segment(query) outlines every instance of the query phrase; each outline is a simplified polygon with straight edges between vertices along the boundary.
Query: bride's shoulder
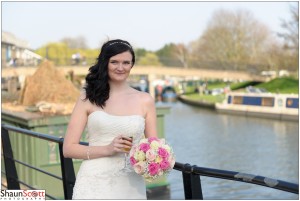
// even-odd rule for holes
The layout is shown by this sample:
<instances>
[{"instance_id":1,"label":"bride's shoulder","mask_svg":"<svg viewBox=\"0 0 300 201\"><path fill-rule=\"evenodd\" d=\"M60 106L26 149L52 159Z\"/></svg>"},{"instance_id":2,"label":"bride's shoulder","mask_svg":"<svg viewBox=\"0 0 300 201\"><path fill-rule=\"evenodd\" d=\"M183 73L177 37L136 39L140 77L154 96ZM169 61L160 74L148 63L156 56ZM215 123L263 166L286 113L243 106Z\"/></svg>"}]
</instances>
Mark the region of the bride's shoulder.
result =
<instances>
[{"instance_id":1,"label":"bride's shoulder","mask_svg":"<svg viewBox=\"0 0 300 201\"><path fill-rule=\"evenodd\" d=\"M89 100L89 99L86 94L86 92L83 88L81 91L80 89L80 94L77 101L77 104L81 104L79 105L83 106L87 108L89 108L93 105Z\"/></svg>"},{"instance_id":2,"label":"bride's shoulder","mask_svg":"<svg viewBox=\"0 0 300 201\"><path fill-rule=\"evenodd\" d=\"M143 103L147 105L149 104L153 104L155 102L153 97L148 93L146 92L139 91L137 92L139 97L139 98L142 102Z\"/></svg>"},{"instance_id":3,"label":"bride's shoulder","mask_svg":"<svg viewBox=\"0 0 300 201\"><path fill-rule=\"evenodd\" d=\"M132 96L133 94L136 99L137 100L143 103L144 104L148 105L149 104L153 104L155 102L153 98L149 93L137 90L133 88L132 89L132 90L130 94L131 94Z\"/></svg>"}]
</instances>

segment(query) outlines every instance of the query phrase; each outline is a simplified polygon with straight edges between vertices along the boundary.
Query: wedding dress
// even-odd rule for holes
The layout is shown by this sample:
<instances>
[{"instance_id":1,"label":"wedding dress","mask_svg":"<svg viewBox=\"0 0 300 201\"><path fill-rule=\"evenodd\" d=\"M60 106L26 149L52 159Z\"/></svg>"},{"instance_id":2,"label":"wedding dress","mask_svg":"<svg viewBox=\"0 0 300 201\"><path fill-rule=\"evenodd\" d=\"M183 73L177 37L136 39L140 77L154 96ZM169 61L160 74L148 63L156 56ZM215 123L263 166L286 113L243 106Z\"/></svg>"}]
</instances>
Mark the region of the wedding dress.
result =
<instances>
[{"instance_id":1,"label":"wedding dress","mask_svg":"<svg viewBox=\"0 0 300 201\"><path fill-rule=\"evenodd\" d=\"M134 172L124 173L119 171L125 166L124 153L119 153L113 156L87 160L83 160L77 175L75 185L73 191L73 199L146 199L146 188L144 180L142 177ZM114 138L120 134L129 136L133 136L133 143L138 142L143 137L145 125L145 120L142 116L138 115L118 116L109 114L103 111L96 111L91 113L88 117L87 127L89 143L89 146L102 146L111 143Z\"/></svg>"}]
</instances>

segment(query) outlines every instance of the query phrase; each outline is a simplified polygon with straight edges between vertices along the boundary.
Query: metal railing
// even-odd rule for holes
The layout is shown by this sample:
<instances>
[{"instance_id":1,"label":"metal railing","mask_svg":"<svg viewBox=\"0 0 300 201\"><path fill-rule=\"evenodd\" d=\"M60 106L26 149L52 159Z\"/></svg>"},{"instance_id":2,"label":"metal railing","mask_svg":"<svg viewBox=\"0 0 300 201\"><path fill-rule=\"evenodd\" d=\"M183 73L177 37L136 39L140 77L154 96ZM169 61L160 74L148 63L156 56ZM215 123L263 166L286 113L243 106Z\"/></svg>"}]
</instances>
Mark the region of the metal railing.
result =
<instances>
[{"instance_id":1,"label":"metal railing","mask_svg":"<svg viewBox=\"0 0 300 201\"><path fill-rule=\"evenodd\" d=\"M182 172L183 178L184 187L185 199L203 199L200 176L203 176L217 178L242 182L254 184L276 189L292 193L299 194L299 186L300 185L280 180L270 178L262 176L250 174L239 172L231 171L201 167L195 166L197 165L192 166L189 164L183 164L176 161L174 169Z\"/></svg>"},{"instance_id":2,"label":"metal railing","mask_svg":"<svg viewBox=\"0 0 300 201\"><path fill-rule=\"evenodd\" d=\"M64 192L64 198L67 200L72 198L73 189L76 179L72 158L65 158L63 155L63 144L64 138L60 138L53 136L32 131L16 127L10 125L2 124L1 126L1 130L3 154L7 184L6 188L11 190L16 189L14 190L20 189L20 183L31 189L35 189L24 181L19 180L16 168L16 163L20 164L62 181ZM285 181L273 179L261 176L225 170L214 169L195 166L197 165L183 164L176 161L174 169L182 172L183 184L185 199L203 199L203 195L202 190L200 176L203 176L243 182L259 185L284 191L292 193L299 194L299 185ZM9 131L12 131L40 139L58 143L59 147L60 162L62 177L53 174L32 166L21 161L14 159L12 148L9 136ZM46 194L46 196L52 199L57 199L50 195ZM89 145L85 142L81 142L82 145Z\"/></svg>"}]
</instances>

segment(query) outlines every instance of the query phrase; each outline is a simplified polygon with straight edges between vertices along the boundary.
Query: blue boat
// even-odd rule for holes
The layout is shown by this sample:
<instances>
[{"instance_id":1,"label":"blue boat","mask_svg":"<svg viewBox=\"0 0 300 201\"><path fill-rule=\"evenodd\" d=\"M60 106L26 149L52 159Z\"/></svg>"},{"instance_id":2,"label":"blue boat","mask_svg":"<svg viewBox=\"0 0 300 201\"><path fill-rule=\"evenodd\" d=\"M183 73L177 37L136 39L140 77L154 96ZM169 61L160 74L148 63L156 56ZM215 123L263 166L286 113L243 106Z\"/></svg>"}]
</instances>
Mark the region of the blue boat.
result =
<instances>
[{"instance_id":1,"label":"blue boat","mask_svg":"<svg viewBox=\"0 0 300 201\"><path fill-rule=\"evenodd\" d=\"M299 96L294 94L283 94L261 93L245 93L231 92L226 95L225 100L221 103L216 103L215 108L220 113L234 114L238 114L248 116L252 116L270 118L284 120L288 120L299 121Z\"/></svg>"},{"instance_id":2,"label":"blue boat","mask_svg":"<svg viewBox=\"0 0 300 201\"><path fill-rule=\"evenodd\" d=\"M162 97L162 101L167 102L172 102L177 100L177 94L174 88L170 86L168 86L164 88L161 95Z\"/></svg>"}]
</instances>

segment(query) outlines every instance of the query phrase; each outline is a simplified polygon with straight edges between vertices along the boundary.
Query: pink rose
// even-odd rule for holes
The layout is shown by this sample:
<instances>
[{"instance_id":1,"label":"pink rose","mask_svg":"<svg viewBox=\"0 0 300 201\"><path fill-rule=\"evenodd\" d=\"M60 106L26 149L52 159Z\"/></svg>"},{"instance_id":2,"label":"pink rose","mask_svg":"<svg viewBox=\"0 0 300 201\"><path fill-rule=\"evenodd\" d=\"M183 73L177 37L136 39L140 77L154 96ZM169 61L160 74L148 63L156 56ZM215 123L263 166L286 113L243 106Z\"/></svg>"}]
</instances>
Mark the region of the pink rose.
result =
<instances>
[{"instance_id":1,"label":"pink rose","mask_svg":"<svg viewBox=\"0 0 300 201\"><path fill-rule=\"evenodd\" d=\"M166 160L163 160L162 162L161 160L160 167L162 170L166 170L170 167L170 163Z\"/></svg>"},{"instance_id":2,"label":"pink rose","mask_svg":"<svg viewBox=\"0 0 300 201\"><path fill-rule=\"evenodd\" d=\"M146 163L142 161L139 162L135 164L134 165L133 167L135 172L140 175L142 175L144 173L145 169Z\"/></svg>"},{"instance_id":3,"label":"pink rose","mask_svg":"<svg viewBox=\"0 0 300 201\"><path fill-rule=\"evenodd\" d=\"M141 145L140 143L140 150L141 150L146 153L150 148L150 145L146 143L142 143Z\"/></svg>"},{"instance_id":4,"label":"pink rose","mask_svg":"<svg viewBox=\"0 0 300 201\"><path fill-rule=\"evenodd\" d=\"M148 170L151 176L152 176L156 175L159 171L159 165L153 162L148 165Z\"/></svg>"},{"instance_id":5,"label":"pink rose","mask_svg":"<svg viewBox=\"0 0 300 201\"><path fill-rule=\"evenodd\" d=\"M137 162L134 157L131 156L130 158L130 162L132 166L137 163Z\"/></svg>"},{"instance_id":6,"label":"pink rose","mask_svg":"<svg viewBox=\"0 0 300 201\"><path fill-rule=\"evenodd\" d=\"M160 140L156 137L149 137L148 140L150 144L152 141L158 141Z\"/></svg>"},{"instance_id":7,"label":"pink rose","mask_svg":"<svg viewBox=\"0 0 300 201\"><path fill-rule=\"evenodd\" d=\"M159 147L158 150L158 155L162 157L163 158L167 158L169 155L168 151L166 149Z\"/></svg>"},{"instance_id":8,"label":"pink rose","mask_svg":"<svg viewBox=\"0 0 300 201\"><path fill-rule=\"evenodd\" d=\"M147 160L151 161L151 162L155 160L156 156L154 151L153 150L149 150L146 152L146 156Z\"/></svg>"}]
</instances>

